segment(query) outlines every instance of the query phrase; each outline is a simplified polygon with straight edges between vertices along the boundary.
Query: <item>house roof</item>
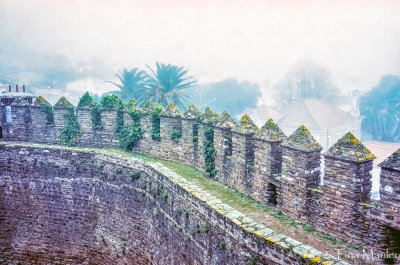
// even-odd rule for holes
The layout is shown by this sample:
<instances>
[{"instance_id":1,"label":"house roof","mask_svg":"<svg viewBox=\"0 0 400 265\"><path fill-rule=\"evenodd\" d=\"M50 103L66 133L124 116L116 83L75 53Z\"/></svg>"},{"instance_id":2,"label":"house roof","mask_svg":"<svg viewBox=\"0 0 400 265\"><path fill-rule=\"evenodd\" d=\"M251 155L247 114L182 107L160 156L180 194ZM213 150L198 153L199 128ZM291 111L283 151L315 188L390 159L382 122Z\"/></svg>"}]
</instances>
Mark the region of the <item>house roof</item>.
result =
<instances>
[{"instance_id":1,"label":"house roof","mask_svg":"<svg viewBox=\"0 0 400 265\"><path fill-rule=\"evenodd\" d=\"M260 126L264 125L268 120L269 119L279 120L283 116L278 111L264 104L259 106L255 108L245 108L243 112L244 113L239 114L235 116L239 121L244 114L248 114L254 122L256 125Z\"/></svg>"},{"instance_id":2,"label":"house roof","mask_svg":"<svg viewBox=\"0 0 400 265\"><path fill-rule=\"evenodd\" d=\"M348 113L334 106L317 99L306 99L304 100L295 102L289 105L283 109L283 117L278 121L279 127L296 127L300 124L304 124L308 129L312 130L316 130L336 127L345 123L351 122L359 118L354 117Z\"/></svg>"}]
</instances>

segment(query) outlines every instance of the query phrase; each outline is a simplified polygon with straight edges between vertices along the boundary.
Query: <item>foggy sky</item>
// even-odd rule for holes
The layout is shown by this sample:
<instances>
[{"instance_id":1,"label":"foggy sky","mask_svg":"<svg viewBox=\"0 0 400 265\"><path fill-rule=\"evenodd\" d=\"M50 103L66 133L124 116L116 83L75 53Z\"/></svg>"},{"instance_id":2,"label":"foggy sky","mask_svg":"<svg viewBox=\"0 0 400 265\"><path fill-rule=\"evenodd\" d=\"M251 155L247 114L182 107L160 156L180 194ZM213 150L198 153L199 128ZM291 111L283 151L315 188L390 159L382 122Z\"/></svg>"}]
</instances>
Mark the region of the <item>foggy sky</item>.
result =
<instances>
[{"instance_id":1,"label":"foggy sky","mask_svg":"<svg viewBox=\"0 0 400 265\"><path fill-rule=\"evenodd\" d=\"M156 61L184 66L201 82L216 82L228 78L235 78L259 84L266 98L271 95L271 90L293 64L302 59L309 58L330 71L332 79L343 92L359 89L364 92L377 84L381 76L388 74L400 75L400 2L379 0L341 1L277 1L232 1L176 1L151 0L147 1L65 0L61 1L47 0L0 0L0 75L13 75L14 79L28 83L34 79L40 79L48 73L56 75L66 69L65 80L78 80L91 77L109 81L119 68L154 66ZM54 73L54 68L60 69Z\"/></svg>"}]
</instances>

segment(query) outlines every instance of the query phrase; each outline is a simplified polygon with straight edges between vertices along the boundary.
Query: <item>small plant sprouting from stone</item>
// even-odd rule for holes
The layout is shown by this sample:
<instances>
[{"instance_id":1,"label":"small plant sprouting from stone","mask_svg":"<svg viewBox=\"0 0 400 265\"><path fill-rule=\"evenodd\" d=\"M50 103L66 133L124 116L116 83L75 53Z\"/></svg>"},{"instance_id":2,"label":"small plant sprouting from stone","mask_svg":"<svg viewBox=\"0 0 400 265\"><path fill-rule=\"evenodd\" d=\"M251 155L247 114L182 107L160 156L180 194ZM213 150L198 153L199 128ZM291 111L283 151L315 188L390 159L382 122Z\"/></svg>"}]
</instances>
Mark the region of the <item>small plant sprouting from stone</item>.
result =
<instances>
[{"instance_id":1,"label":"small plant sprouting from stone","mask_svg":"<svg viewBox=\"0 0 400 265\"><path fill-rule=\"evenodd\" d=\"M303 230L309 233L313 233L314 231L314 227L306 225L302 227Z\"/></svg>"},{"instance_id":2,"label":"small plant sprouting from stone","mask_svg":"<svg viewBox=\"0 0 400 265\"><path fill-rule=\"evenodd\" d=\"M348 244L347 247L350 248L360 250L362 250L362 247L358 245Z\"/></svg>"},{"instance_id":3,"label":"small plant sprouting from stone","mask_svg":"<svg viewBox=\"0 0 400 265\"><path fill-rule=\"evenodd\" d=\"M137 179L140 178L140 172L136 171L134 172L132 172L130 176L132 182L133 181Z\"/></svg>"},{"instance_id":4,"label":"small plant sprouting from stone","mask_svg":"<svg viewBox=\"0 0 400 265\"><path fill-rule=\"evenodd\" d=\"M181 216L183 212L181 208L178 208L177 211L177 215L180 216Z\"/></svg>"},{"instance_id":5,"label":"small plant sprouting from stone","mask_svg":"<svg viewBox=\"0 0 400 265\"><path fill-rule=\"evenodd\" d=\"M200 230L200 226L198 223L196 226L196 233L198 234L202 231Z\"/></svg>"},{"instance_id":6,"label":"small plant sprouting from stone","mask_svg":"<svg viewBox=\"0 0 400 265\"><path fill-rule=\"evenodd\" d=\"M336 237L332 235L320 233L319 233L316 235L320 238L322 238L329 241L333 244L339 243L338 242L338 241Z\"/></svg>"},{"instance_id":7,"label":"small plant sprouting from stone","mask_svg":"<svg viewBox=\"0 0 400 265\"><path fill-rule=\"evenodd\" d=\"M193 143L196 144L198 143L199 136L198 138L197 134L196 136L192 136Z\"/></svg>"},{"instance_id":8,"label":"small plant sprouting from stone","mask_svg":"<svg viewBox=\"0 0 400 265\"><path fill-rule=\"evenodd\" d=\"M248 265L253 265L257 264L255 263L258 259L257 255L256 257L254 257L249 263L248 261Z\"/></svg>"},{"instance_id":9,"label":"small plant sprouting from stone","mask_svg":"<svg viewBox=\"0 0 400 265\"><path fill-rule=\"evenodd\" d=\"M285 220L283 221L289 220L287 216L285 215L280 211L276 212L278 213L273 213L272 215L280 220Z\"/></svg>"},{"instance_id":10,"label":"small plant sprouting from stone","mask_svg":"<svg viewBox=\"0 0 400 265\"><path fill-rule=\"evenodd\" d=\"M291 227L292 226L296 228L298 228L299 224L299 223L295 221L291 221L290 225L291 223Z\"/></svg>"},{"instance_id":11,"label":"small plant sprouting from stone","mask_svg":"<svg viewBox=\"0 0 400 265\"><path fill-rule=\"evenodd\" d=\"M103 170L104 168L104 166L101 162L98 166L99 171L100 170Z\"/></svg>"},{"instance_id":12,"label":"small plant sprouting from stone","mask_svg":"<svg viewBox=\"0 0 400 265\"><path fill-rule=\"evenodd\" d=\"M221 241L220 244L221 249L226 249L226 242L225 241Z\"/></svg>"},{"instance_id":13,"label":"small plant sprouting from stone","mask_svg":"<svg viewBox=\"0 0 400 265\"><path fill-rule=\"evenodd\" d=\"M206 233L210 232L209 231L209 224L207 221L204 225L203 231Z\"/></svg>"},{"instance_id":14,"label":"small plant sprouting from stone","mask_svg":"<svg viewBox=\"0 0 400 265\"><path fill-rule=\"evenodd\" d=\"M189 219L187 218L189 218L189 213L190 212L186 211L184 213L185 218Z\"/></svg>"},{"instance_id":15,"label":"small plant sprouting from stone","mask_svg":"<svg viewBox=\"0 0 400 265\"><path fill-rule=\"evenodd\" d=\"M182 226L181 228L180 226L179 231L182 232L183 230Z\"/></svg>"},{"instance_id":16,"label":"small plant sprouting from stone","mask_svg":"<svg viewBox=\"0 0 400 265\"><path fill-rule=\"evenodd\" d=\"M163 201L166 202L167 202L168 198L168 192L165 190L164 189L162 196Z\"/></svg>"},{"instance_id":17,"label":"small plant sprouting from stone","mask_svg":"<svg viewBox=\"0 0 400 265\"><path fill-rule=\"evenodd\" d=\"M117 168L116 171L117 174L121 174L123 171L123 169L121 168Z\"/></svg>"}]
</instances>

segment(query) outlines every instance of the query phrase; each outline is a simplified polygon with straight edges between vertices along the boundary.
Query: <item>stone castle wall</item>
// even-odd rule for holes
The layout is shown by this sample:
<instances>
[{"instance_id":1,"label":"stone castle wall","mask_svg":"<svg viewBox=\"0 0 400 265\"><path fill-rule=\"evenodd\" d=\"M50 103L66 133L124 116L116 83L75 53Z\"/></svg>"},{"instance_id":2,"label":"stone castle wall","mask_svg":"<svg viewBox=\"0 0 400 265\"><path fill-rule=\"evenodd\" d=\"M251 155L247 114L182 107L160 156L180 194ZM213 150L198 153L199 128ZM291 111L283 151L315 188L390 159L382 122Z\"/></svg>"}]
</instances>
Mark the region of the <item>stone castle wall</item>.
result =
<instances>
[{"instance_id":1,"label":"stone castle wall","mask_svg":"<svg viewBox=\"0 0 400 265\"><path fill-rule=\"evenodd\" d=\"M250 264L318 264L346 264L330 256L283 235L277 234L228 206L158 163L147 163L142 160L119 154L93 149L77 149L58 146L43 146L27 143L0 143L1 156L0 161L0 220L2 220L0 235L0 262L15 264L72 264ZM132 180L132 172L140 175Z\"/></svg>"},{"instance_id":2,"label":"stone castle wall","mask_svg":"<svg viewBox=\"0 0 400 265\"><path fill-rule=\"evenodd\" d=\"M372 154L349 133L331 147L325 155L325 168L320 168L321 148L305 127L301 127L288 137L284 136L278 127L271 121L258 130L248 117L235 124L226 112L213 123L208 122L209 117L214 117L210 110L206 110L201 119L187 113L183 115L174 115L162 114L160 118L160 139L152 140L151 133L152 123L149 115L145 113L140 120L141 127L144 132L142 138L133 150L152 157L179 162L194 167L203 172L205 163L203 154L205 141L204 130L211 125L214 129L215 166L217 170L216 179L232 188L244 193L262 203L276 207L288 216L305 224L312 225L317 229L352 243L381 248L391 247L392 238L400 229L400 193L398 189L400 185L400 168L392 165L382 168L381 183L381 201L370 200ZM77 109L77 117L83 131L77 145L86 146L105 146L118 147L118 141L114 134L117 115L117 110L102 111L101 116L103 128L99 130L92 130L90 109ZM56 127L25 123L26 115L22 115L22 111L15 110L15 123L6 125L8 131L4 136L4 140L29 140L37 142L41 135L50 135L43 142L53 143L55 133L50 131L60 130L65 122L59 117L64 116L59 109L54 108ZM182 137L176 141L171 139L171 130L182 132ZM32 118L38 116L39 112L32 116L33 108L23 108ZM324 185L320 185L322 169L325 174ZM129 124L129 118L125 114L124 121Z\"/></svg>"}]
</instances>

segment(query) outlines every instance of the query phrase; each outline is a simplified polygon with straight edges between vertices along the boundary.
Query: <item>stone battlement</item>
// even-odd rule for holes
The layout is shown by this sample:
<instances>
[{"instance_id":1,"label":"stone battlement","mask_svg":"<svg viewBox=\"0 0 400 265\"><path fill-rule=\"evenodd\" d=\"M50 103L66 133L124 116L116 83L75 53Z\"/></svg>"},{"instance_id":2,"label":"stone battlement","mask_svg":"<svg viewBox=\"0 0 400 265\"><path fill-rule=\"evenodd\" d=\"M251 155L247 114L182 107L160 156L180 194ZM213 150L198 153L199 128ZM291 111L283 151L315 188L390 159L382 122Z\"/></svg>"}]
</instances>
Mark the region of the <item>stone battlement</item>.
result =
<instances>
[{"instance_id":1,"label":"stone battlement","mask_svg":"<svg viewBox=\"0 0 400 265\"><path fill-rule=\"evenodd\" d=\"M237 124L226 111L219 116L208 108L202 114L192 105L183 115L172 104L162 111L158 120L151 117L150 105L141 111L140 126L144 134L132 150L152 157L179 162L196 168L217 179L222 183L241 192L262 203L275 207L291 218L313 226L318 230L361 246L399 251L396 247L399 241L400 219L400 172L396 152L381 165L381 201L370 200L372 162L375 157L349 132L323 154L325 161L325 167L320 169L321 147L304 126L300 126L292 135L286 137L272 119L259 129L246 114ZM3 140L28 141L43 143L59 143L57 135L66 125L65 114L70 103L63 99L54 106L54 126L46 124L46 113L41 106L14 103L11 107L12 123L6 123L2 112ZM90 108L76 108L75 112L82 131L77 140L78 146L119 146L119 142L114 132L119 113L127 111L110 108L100 112L102 128L93 130L92 121L92 113ZM130 124L134 121L126 112L123 116L123 123ZM158 126L159 130L159 138L153 138L153 129ZM321 186L321 170L324 170L324 182Z\"/></svg>"}]
</instances>

